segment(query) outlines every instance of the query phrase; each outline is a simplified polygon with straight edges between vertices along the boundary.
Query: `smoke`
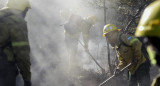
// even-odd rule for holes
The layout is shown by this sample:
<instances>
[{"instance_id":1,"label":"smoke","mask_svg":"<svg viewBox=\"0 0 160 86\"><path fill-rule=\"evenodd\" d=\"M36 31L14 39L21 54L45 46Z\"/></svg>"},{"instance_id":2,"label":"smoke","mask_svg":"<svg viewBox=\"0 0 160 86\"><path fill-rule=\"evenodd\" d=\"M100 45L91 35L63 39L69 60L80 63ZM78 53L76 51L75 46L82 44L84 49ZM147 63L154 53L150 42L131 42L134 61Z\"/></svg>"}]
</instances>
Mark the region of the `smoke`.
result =
<instances>
[{"instance_id":1,"label":"smoke","mask_svg":"<svg viewBox=\"0 0 160 86\"><path fill-rule=\"evenodd\" d=\"M31 6L31 8L27 14L26 19L28 27L28 34L30 43L31 51L31 59L32 85L35 86L71 86L71 81L74 81L69 78L73 75L68 73L69 63L69 59L67 55L68 54L66 48L64 40L64 27L60 25L64 23L61 18L59 14L59 13L61 9L65 9L68 8L73 10L71 11L83 17L87 17L89 15L93 15L97 16L98 20L98 22L95 26L91 28L90 32L90 36L91 38L89 44L89 48L90 52L100 64L103 68L107 69L107 64L106 54L102 55L102 53L98 53L104 51L102 52L106 53L106 48L104 47L106 42L104 38L103 39L101 35L102 33L102 29L104 25L103 13L103 9L93 9L85 6L84 1L82 0L30 0ZM83 47L79 44L78 45L78 51L77 55L79 63L84 70L82 70L79 72L92 69L92 73L96 72L100 72L100 68L99 68L85 51ZM5 6L7 0L0 1L2 3L1 7ZM86 73L85 76L90 76L90 75ZM21 82L18 86L22 86ZM82 40L82 37L80 37L80 40ZM102 60L102 59L106 59L106 60ZM90 86L94 86L93 84ZM75 69L74 71L71 72L75 72Z\"/></svg>"},{"instance_id":2,"label":"smoke","mask_svg":"<svg viewBox=\"0 0 160 86\"><path fill-rule=\"evenodd\" d=\"M64 34L64 26L63 28L64 21L62 21L62 19L59 14L60 10L65 9L72 9L72 12L77 14L83 17L87 17L89 15L94 15L98 18L98 22L95 26L91 28L90 33L89 50L92 55L100 64L107 72L108 70L108 62L107 55L108 55L105 38L102 38L102 29L105 24L104 23L104 16L103 9L95 9L86 6L88 0L30 0L31 6L31 8L28 13L26 17L28 28L29 33L28 34L30 43L31 51L31 59L32 85L35 86L72 86L73 81L77 81L80 85L81 86L96 86L97 77L99 73L101 73L100 69L91 58L85 51L81 44L78 44L77 61L80 66L77 66L77 69L72 69L71 73L69 70L69 60L66 45L65 47ZM115 3L113 1L112 3L108 2L106 3L107 13L107 23L111 23L115 24L114 18L116 14L115 15L115 10L111 9L115 6L116 7ZM7 1L8 0L0 0L0 8L4 7ZM111 59L115 61L115 54L114 50L111 49ZM22 86L23 80L18 79L17 83L18 82L17 86ZM83 83L79 80L83 79ZM82 41L82 37L80 37L81 42ZM20 77L22 76L17 76Z\"/></svg>"},{"instance_id":3,"label":"smoke","mask_svg":"<svg viewBox=\"0 0 160 86\"><path fill-rule=\"evenodd\" d=\"M7 1L8 0L0 0L0 8L4 7L6 5Z\"/></svg>"},{"instance_id":4,"label":"smoke","mask_svg":"<svg viewBox=\"0 0 160 86\"><path fill-rule=\"evenodd\" d=\"M86 8L82 3L80 0L30 0L32 9L28 12L26 19L28 23L29 37L32 53L32 80L33 86L69 86L71 82L70 77L72 77L73 76L68 73L68 63L69 59L67 55L66 48L64 41L64 27L59 25L64 23L61 19L59 13L61 9L65 9L68 8L72 9L72 11L78 14L83 17L87 17L90 14L96 15L99 19L100 24L103 20L101 22L102 17L99 15L103 15L103 11L99 10L94 10L90 8ZM101 30L103 26L104 25L98 24L93 28L90 30L91 39L89 43L89 48L91 53L97 60L97 54L95 53L100 52L99 51L95 49L99 46L96 45L99 44L99 39L102 31ZM92 69L95 71L100 70L90 58L84 51L83 47L79 44L78 47L78 60L81 65L82 68L87 70ZM76 73L76 70L71 71ZM100 51L100 46L99 49Z\"/></svg>"}]
</instances>

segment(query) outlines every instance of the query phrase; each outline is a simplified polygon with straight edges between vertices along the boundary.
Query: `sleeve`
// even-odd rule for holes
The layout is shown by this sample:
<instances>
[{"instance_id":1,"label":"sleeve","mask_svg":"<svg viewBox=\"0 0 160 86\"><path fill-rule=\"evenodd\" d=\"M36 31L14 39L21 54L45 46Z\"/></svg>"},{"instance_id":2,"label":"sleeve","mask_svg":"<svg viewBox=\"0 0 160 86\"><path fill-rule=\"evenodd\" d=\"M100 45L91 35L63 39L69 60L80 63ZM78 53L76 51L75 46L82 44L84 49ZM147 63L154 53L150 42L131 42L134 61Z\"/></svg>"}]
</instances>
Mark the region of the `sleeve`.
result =
<instances>
[{"instance_id":1,"label":"sleeve","mask_svg":"<svg viewBox=\"0 0 160 86\"><path fill-rule=\"evenodd\" d=\"M82 35L84 43L86 48L88 48L88 44L90 36L89 35L89 31L91 27L92 26L88 26L84 21L82 24L83 25L82 28Z\"/></svg>"},{"instance_id":2,"label":"sleeve","mask_svg":"<svg viewBox=\"0 0 160 86\"><path fill-rule=\"evenodd\" d=\"M118 63L117 69L121 69L120 70L126 66L127 64L123 58L123 56L122 58L119 54L118 56L119 64Z\"/></svg>"},{"instance_id":3,"label":"sleeve","mask_svg":"<svg viewBox=\"0 0 160 86\"><path fill-rule=\"evenodd\" d=\"M26 22L21 22L21 24L13 24L9 25L9 28L11 28L10 33L11 42L13 50L14 56L16 60L16 63L19 69L24 81L30 81L31 79L30 64L31 66L30 59L30 48L28 38L28 34Z\"/></svg>"},{"instance_id":4,"label":"sleeve","mask_svg":"<svg viewBox=\"0 0 160 86\"><path fill-rule=\"evenodd\" d=\"M142 43L137 39L139 38L135 38L131 40L131 42L133 53L134 57L133 55L134 58L133 61L134 59L138 61L141 59L142 55L141 49Z\"/></svg>"}]
</instances>

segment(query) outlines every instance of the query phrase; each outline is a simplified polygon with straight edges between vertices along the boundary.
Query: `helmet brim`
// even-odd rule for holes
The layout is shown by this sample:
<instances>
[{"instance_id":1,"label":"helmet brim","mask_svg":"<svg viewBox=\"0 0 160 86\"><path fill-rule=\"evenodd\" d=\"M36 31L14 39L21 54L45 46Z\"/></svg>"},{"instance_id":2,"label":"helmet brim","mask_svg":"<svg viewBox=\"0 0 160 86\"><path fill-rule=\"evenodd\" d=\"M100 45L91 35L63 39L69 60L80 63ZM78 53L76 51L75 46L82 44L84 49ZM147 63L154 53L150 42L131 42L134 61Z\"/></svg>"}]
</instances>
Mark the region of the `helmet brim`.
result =
<instances>
[{"instance_id":1,"label":"helmet brim","mask_svg":"<svg viewBox=\"0 0 160 86\"><path fill-rule=\"evenodd\" d=\"M160 28L158 27L144 26L141 26L137 27L137 29L135 33L135 36L140 37L148 36L153 37L160 37ZM156 29L151 29L154 28Z\"/></svg>"}]
</instances>

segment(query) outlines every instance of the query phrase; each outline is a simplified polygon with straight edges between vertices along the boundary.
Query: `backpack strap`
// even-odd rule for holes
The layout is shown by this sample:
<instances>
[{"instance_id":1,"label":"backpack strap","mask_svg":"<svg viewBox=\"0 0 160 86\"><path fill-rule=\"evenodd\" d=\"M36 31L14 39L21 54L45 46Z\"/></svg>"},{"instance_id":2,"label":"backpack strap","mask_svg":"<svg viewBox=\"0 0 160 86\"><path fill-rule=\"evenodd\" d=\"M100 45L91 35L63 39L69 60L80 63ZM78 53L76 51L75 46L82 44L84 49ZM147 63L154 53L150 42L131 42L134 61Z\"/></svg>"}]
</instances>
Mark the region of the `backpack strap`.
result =
<instances>
[{"instance_id":1,"label":"backpack strap","mask_svg":"<svg viewBox=\"0 0 160 86\"><path fill-rule=\"evenodd\" d=\"M143 44L141 50L143 54L147 61L145 62L149 65L147 66L151 66L149 59L149 56L144 45ZM123 41L121 37L123 34L121 33L119 37L120 43L120 44L117 49L118 49L122 46L120 45L123 45L127 47L131 47L131 46L127 44ZM137 38L140 40L142 39ZM141 40L141 42L142 42L142 41Z\"/></svg>"},{"instance_id":2,"label":"backpack strap","mask_svg":"<svg viewBox=\"0 0 160 86\"><path fill-rule=\"evenodd\" d=\"M124 42L121 37L122 37L123 33L121 33L119 37L120 45L119 43L118 50L121 46L122 45L123 45L127 47L131 47L131 46L125 43Z\"/></svg>"}]
</instances>

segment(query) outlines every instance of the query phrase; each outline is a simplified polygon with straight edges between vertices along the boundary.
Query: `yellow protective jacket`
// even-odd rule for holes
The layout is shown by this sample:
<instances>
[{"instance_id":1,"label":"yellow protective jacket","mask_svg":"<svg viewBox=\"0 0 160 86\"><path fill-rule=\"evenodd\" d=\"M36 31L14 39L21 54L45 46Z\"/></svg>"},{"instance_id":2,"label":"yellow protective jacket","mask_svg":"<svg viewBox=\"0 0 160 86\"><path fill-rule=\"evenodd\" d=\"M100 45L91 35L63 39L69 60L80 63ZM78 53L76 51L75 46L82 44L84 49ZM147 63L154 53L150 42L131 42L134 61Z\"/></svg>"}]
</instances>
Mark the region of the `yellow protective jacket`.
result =
<instances>
[{"instance_id":1,"label":"yellow protective jacket","mask_svg":"<svg viewBox=\"0 0 160 86\"><path fill-rule=\"evenodd\" d=\"M133 75L140 65L146 61L146 60L141 50L142 43L136 38L133 36L132 35L119 33L117 40L117 43L115 48L116 48L117 55L120 62L117 68L120 69L124 68L127 64L132 63L134 62L132 61L137 61L136 64L131 64L131 66L129 68L130 73ZM122 44L121 42L122 41L126 44ZM126 46L127 45L129 46Z\"/></svg>"},{"instance_id":2,"label":"yellow protective jacket","mask_svg":"<svg viewBox=\"0 0 160 86\"><path fill-rule=\"evenodd\" d=\"M0 9L0 47L3 47L5 45L4 49L3 50L4 54L7 56L8 62L12 62L16 64L17 64L18 68L19 68L20 72L22 75L24 81L30 81L31 79L30 64L31 66L30 59L30 48L28 38L28 33L27 26L26 22L21 14L19 13L22 13L18 10L12 9L10 8ZM9 12L10 15L8 15ZM7 14L7 17L6 15Z\"/></svg>"},{"instance_id":3,"label":"yellow protective jacket","mask_svg":"<svg viewBox=\"0 0 160 86\"><path fill-rule=\"evenodd\" d=\"M88 19L83 19L83 20L80 27L82 34L83 39L85 46L89 47L88 46L89 39L90 37L89 32L91 28L93 25Z\"/></svg>"}]
</instances>

